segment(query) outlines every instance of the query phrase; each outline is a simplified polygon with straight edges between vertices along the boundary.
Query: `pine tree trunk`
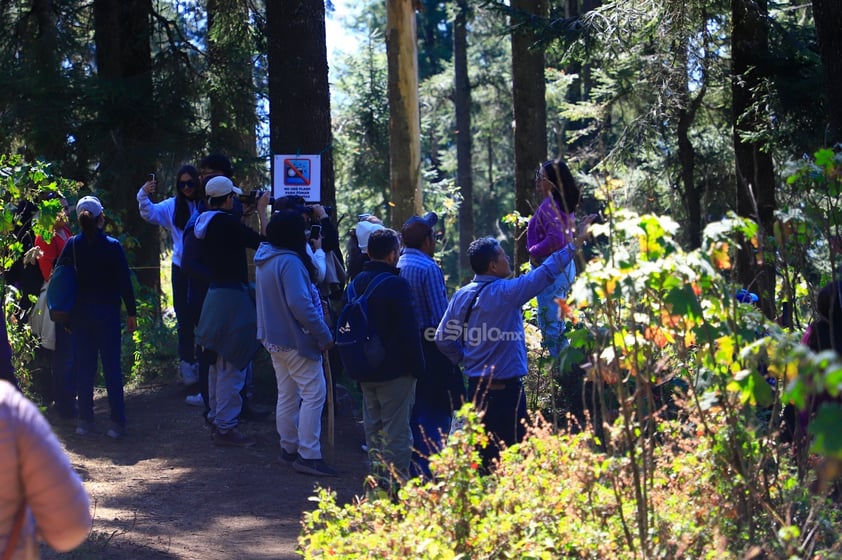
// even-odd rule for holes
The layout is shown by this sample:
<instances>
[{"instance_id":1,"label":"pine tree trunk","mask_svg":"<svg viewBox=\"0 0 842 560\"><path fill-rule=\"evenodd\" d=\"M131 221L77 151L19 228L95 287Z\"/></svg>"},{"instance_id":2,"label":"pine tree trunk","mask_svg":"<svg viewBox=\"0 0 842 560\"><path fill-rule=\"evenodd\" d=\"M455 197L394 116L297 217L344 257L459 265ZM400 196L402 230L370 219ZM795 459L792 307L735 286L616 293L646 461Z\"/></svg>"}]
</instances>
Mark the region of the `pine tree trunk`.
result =
<instances>
[{"instance_id":1,"label":"pine tree trunk","mask_svg":"<svg viewBox=\"0 0 842 560\"><path fill-rule=\"evenodd\" d=\"M208 25L209 85L207 92L210 109L210 151L224 153L230 157L235 166L235 182L249 189L263 187L262 161L257 160L256 134L257 122L255 99L255 87L252 74L253 70L251 33L249 28L250 16L249 2L245 0L207 0Z\"/></svg>"},{"instance_id":2,"label":"pine tree trunk","mask_svg":"<svg viewBox=\"0 0 842 560\"><path fill-rule=\"evenodd\" d=\"M765 247L766 240L773 234L775 203L775 183L772 158L761 144L742 139L741 132L754 132L763 127L762 116L746 117L747 112L755 100L753 92L767 74L765 59L769 55L768 45L767 12L765 0L732 0L732 75L733 119L737 185L737 212L740 216L749 217L760 224L758 236L759 245L756 249L747 239L740 248L737 265L738 276L742 285L760 296L760 304L767 317L773 318L775 314L775 292L774 258L764 259L764 251L772 251L773 247Z\"/></svg>"},{"instance_id":3,"label":"pine tree trunk","mask_svg":"<svg viewBox=\"0 0 842 560\"><path fill-rule=\"evenodd\" d=\"M826 106L829 120L825 145L830 146L836 143L842 142L842 2L838 0L812 0L813 12L818 38L819 51L824 71Z\"/></svg>"},{"instance_id":4,"label":"pine tree trunk","mask_svg":"<svg viewBox=\"0 0 842 560\"><path fill-rule=\"evenodd\" d=\"M330 99L325 31L325 9L323 0L304 0L300 2L267 2L267 26L269 34L269 67L270 137L272 154L321 154L321 203L331 206L335 205L335 183L332 142Z\"/></svg>"},{"instance_id":5,"label":"pine tree trunk","mask_svg":"<svg viewBox=\"0 0 842 560\"><path fill-rule=\"evenodd\" d=\"M135 239L124 244L127 254L141 284L160 293L160 229L143 221L137 209L136 192L149 173L156 170L155 107L152 84L150 34L151 0L94 0L94 15L97 74L99 89L99 122L104 124L97 134L98 140L102 142L96 195L101 198L108 216L124 211L122 228L114 234L127 234Z\"/></svg>"},{"instance_id":6,"label":"pine tree trunk","mask_svg":"<svg viewBox=\"0 0 842 560\"><path fill-rule=\"evenodd\" d=\"M471 275L468 247L474 237L474 218L472 154L471 93L467 63L467 32L468 4L467 0L457 0L457 12L454 24L454 79L455 87L454 98L456 127L457 181L462 197L462 202L459 212L459 281Z\"/></svg>"},{"instance_id":7,"label":"pine tree trunk","mask_svg":"<svg viewBox=\"0 0 842 560\"><path fill-rule=\"evenodd\" d=\"M418 99L418 68L415 0L387 0L387 30L386 37L388 68L388 88L390 123L390 189L392 200L391 227L398 229L411 216L422 212L421 170L420 159L420 119Z\"/></svg>"},{"instance_id":8,"label":"pine tree trunk","mask_svg":"<svg viewBox=\"0 0 842 560\"><path fill-rule=\"evenodd\" d=\"M545 61L543 49L535 47L536 33L525 24L531 16L547 17L547 4L541 0L512 0L512 55L513 101L515 121L514 140L515 162L515 209L523 216L532 215L534 195L534 172L547 156L547 126L544 71ZM515 232L514 271L518 273L522 264L529 260L526 244L525 228L518 227Z\"/></svg>"}]
</instances>

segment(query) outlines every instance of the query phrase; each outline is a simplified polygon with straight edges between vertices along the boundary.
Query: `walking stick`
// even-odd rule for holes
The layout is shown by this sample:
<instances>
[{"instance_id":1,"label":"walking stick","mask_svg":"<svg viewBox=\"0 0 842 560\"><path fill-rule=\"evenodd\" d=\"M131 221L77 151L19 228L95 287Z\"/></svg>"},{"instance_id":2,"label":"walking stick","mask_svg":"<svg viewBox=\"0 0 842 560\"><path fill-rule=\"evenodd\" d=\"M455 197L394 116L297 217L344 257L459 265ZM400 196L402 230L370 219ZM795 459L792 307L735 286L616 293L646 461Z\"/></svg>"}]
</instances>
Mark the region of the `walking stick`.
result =
<instances>
[{"instance_id":1,"label":"walking stick","mask_svg":"<svg viewBox=\"0 0 842 560\"><path fill-rule=\"evenodd\" d=\"M327 427L327 431L325 439L325 455L329 463L334 463L335 453L334 437L335 431L335 419L333 387L332 376L328 351L323 351L323 365L327 389L327 395L326 397L328 410Z\"/></svg>"}]
</instances>

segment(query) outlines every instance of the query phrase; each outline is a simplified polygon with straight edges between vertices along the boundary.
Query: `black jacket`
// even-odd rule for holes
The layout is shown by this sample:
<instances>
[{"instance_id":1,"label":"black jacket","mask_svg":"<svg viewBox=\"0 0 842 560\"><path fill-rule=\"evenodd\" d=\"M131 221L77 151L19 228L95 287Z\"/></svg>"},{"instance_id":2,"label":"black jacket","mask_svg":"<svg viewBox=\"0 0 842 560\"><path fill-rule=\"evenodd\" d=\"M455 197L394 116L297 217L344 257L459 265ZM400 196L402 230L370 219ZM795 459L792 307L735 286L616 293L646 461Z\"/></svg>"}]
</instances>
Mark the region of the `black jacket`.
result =
<instances>
[{"instance_id":1,"label":"black jacket","mask_svg":"<svg viewBox=\"0 0 842 560\"><path fill-rule=\"evenodd\" d=\"M410 374L416 377L424 376L425 362L421 344L421 337L418 322L412 302L410 287L407 281L399 276L399 269L381 261L369 261L365 265L353 282L355 293L359 295L363 293L371 280L382 271L392 275L380 284L369 297L369 323L381 338L386 350L384 362L365 379L359 379L360 382L379 382L391 380Z\"/></svg>"}]
</instances>

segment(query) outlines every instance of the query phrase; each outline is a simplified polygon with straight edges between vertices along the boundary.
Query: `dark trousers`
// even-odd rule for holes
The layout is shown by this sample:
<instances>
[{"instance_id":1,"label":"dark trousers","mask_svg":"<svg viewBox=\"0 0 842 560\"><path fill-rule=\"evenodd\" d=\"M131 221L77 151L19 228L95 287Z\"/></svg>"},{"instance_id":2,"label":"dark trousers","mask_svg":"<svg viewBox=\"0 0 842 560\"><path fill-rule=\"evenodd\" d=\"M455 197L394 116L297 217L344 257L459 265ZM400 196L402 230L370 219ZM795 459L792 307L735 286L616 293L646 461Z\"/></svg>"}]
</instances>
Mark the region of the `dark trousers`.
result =
<instances>
[{"instance_id":1,"label":"dark trousers","mask_svg":"<svg viewBox=\"0 0 842 560\"><path fill-rule=\"evenodd\" d=\"M526 401L521 378L502 380L495 380L485 377L470 377L468 387L468 398L472 400L480 410L484 410L483 424L490 439L490 444L479 452L483 460L483 467L487 470L493 460L499 457L501 445L508 446L521 442L525 436L525 427L522 422L527 419L526 406Z\"/></svg>"},{"instance_id":2,"label":"dark trousers","mask_svg":"<svg viewBox=\"0 0 842 560\"><path fill-rule=\"evenodd\" d=\"M98 359L101 359L103 372L110 408L110 417L113 424L124 427L126 423L123 383L120 358L121 354L121 328L119 307L110 305L92 305L85 308L75 315L72 325L72 339L73 343L80 419L92 423L94 419L93 394L97 371Z\"/></svg>"},{"instance_id":3,"label":"dark trousers","mask_svg":"<svg viewBox=\"0 0 842 560\"><path fill-rule=\"evenodd\" d=\"M195 323L191 307L188 302L188 279L180 267L173 263L171 277L173 303L177 324L178 348L179 360L195 364L197 355L194 332Z\"/></svg>"},{"instance_id":4,"label":"dark trousers","mask_svg":"<svg viewBox=\"0 0 842 560\"><path fill-rule=\"evenodd\" d=\"M76 401L76 381L74 351L71 334L62 324L56 324L55 348L52 354L52 375L53 397L59 415L63 418L73 418L77 416Z\"/></svg>"}]
</instances>

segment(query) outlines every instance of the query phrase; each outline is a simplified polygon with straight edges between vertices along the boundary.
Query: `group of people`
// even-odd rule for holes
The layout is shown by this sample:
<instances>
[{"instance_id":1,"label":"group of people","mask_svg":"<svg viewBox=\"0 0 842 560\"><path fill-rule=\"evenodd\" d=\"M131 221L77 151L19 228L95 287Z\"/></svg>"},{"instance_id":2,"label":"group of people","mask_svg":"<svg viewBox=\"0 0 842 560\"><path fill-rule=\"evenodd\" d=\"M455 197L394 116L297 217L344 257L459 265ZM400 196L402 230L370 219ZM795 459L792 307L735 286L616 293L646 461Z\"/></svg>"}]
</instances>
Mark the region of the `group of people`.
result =
<instances>
[{"instance_id":1,"label":"group of people","mask_svg":"<svg viewBox=\"0 0 842 560\"><path fill-rule=\"evenodd\" d=\"M439 447L450 428L453 412L466 398L482 405L485 423L495 443L483 452L487 462L497 455L498 443L511 444L521 439L526 412L522 381L528 370L520 307L533 297L539 296L539 320L547 347L555 356L563 343L563 328L552 299L564 294L575 274L574 253L593 217L584 218L577 237L574 213L579 200L579 189L563 161L549 161L538 168L535 190L544 198L527 228L533 271L512 279L509 261L496 239L482 238L470 244L469 255L475 278L448 300L444 276L435 261L437 216L432 212L408 219L399 232L388 228L375 216L362 215L353 231L360 257L349 256L347 273L355 293L361 294L377 278L369 300L370 322L384 336L385 360L358 380L362 394L366 443L374 469L386 479L431 475L426 458ZM267 192L245 204L232 180L233 167L227 157L214 153L195 166L183 165L175 175L175 195L154 203L158 180L153 174L137 191L138 208L142 218L167 230L172 238L172 289L178 336L179 376L186 385L198 384L205 415L216 445L248 447L256 441L238 428L249 383L250 364L260 344L270 353L278 388L276 419L281 449L280 460L307 474L334 475L335 470L324 462L319 444L326 389L322 360L334 345L335 315L330 308L335 289L322 289L332 264L324 252L338 252L338 234L323 207L292 199L276 201L270 220L267 215L269 196ZM99 356L102 362L111 414L108 436L120 438L127 432L120 363L120 304L126 305L128 332L136 329L136 307L125 256L118 241L104 234L105 212L99 199L88 195L77 202L76 211L82 233L72 237L65 222L59 221L50 246L43 247L42 264L74 266L80 286L71 322L60 327L56 343L55 390L57 410L68 417L78 417L77 434L97 433L93 412L93 385ZM248 249L254 250L255 284L250 286ZM243 217L255 213L258 228L249 227ZM307 235L314 224L322 228L320 235Z\"/></svg>"},{"instance_id":2,"label":"group of people","mask_svg":"<svg viewBox=\"0 0 842 560\"><path fill-rule=\"evenodd\" d=\"M468 248L474 279L456 292L449 301L443 273L435 261L437 216L433 213L411 217L398 232L384 227L378 219L363 214L353 233L362 255L349 266L352 294L362 294L376 282L368 297L368 319L383 341L385 354L380 365L357 379L362 393L366 446L371 456L373 472L389 484L411 476L431 476L427 457L441 446L450 429L453 412L467 398L483 409L483 421L493 443L480 451L486 469L504 446L520 441L525 433L526 403L522 380L528 370L521 308L530 298L539 297L539 321L545 346L556 357L564 345L563 326L553 299L565 296L575 275L574 257L596 216L586 216L577 227L574 216L580 192L566 164L558 160L544 163L536 174L536 190L543 199L528 227L528 242L534 270L513 279L509 261L498 241L489 237L476 240Z\"/></svg>"},{"instance_id":3,"label":"group of people","mask_svg":"<svg viewBox=\"0 0 842 560\"><path fill-rule=\"evenodd\" d=\"M437 216L433 213L410 218L398 232L385 227L377 217L363 214L353 231L359 255L349 251L348 274L355 293L361 294L376 277L378 283L369 300L369 318L374 329L384 334L385 359L360 379L366 440L374 471L385 480L431 475L426 458L439 447L450 428L453 410L467 397L483 404L485 421L495 441L510 444L522 438L525 407L521 378L528 372L520 306L540 293L554 310L552 299L568 287L575 273L574 246L584 238L575 236L574 214L580 193L563 161L542 164L536 177L536 188L545 198L528 229L534 270L519 278L496 282L512 275L508 261L497 241L487 237L471 244L470 257L476 277L449 301L443 273L435 262ZM276 423L280 441L280 461L301 472L326 476L336 475L335 469L324 462L320 446L321 420L327 394L322 362L334 345L335 316L323 285L328 267L321 241L330 239L330 251L338 252L338 236L322 207L301 205L302 201L277 201L267 222L268 195L255 199L258 230L245 226L238 205L239 189L232 183L230 166L203 161L198 172L187 166L179 170L177 196L156 204L149 199L156 186L152 179L137 192L142 217L171 231L173 239L173 294L179 334L180 375L186 383L207 378L204 401L215 444L235 446L254 446L254 439L237 428L249 364L259 344L270 354L277 381ZM557 314L545 309L542 325L548 347L555 352L562 338ZM254 295L249 292L247 249L256 249ZM470 333L507 333L502 336L454 336L456 326ZM315 238L306 233L316 223L324 228ZM495 457L497 445L486 450L487 461ZM581 224L583 231L593 218L587 217ZM461 366L469 380L466 392Z\"/></svg>"}]
</instances>

